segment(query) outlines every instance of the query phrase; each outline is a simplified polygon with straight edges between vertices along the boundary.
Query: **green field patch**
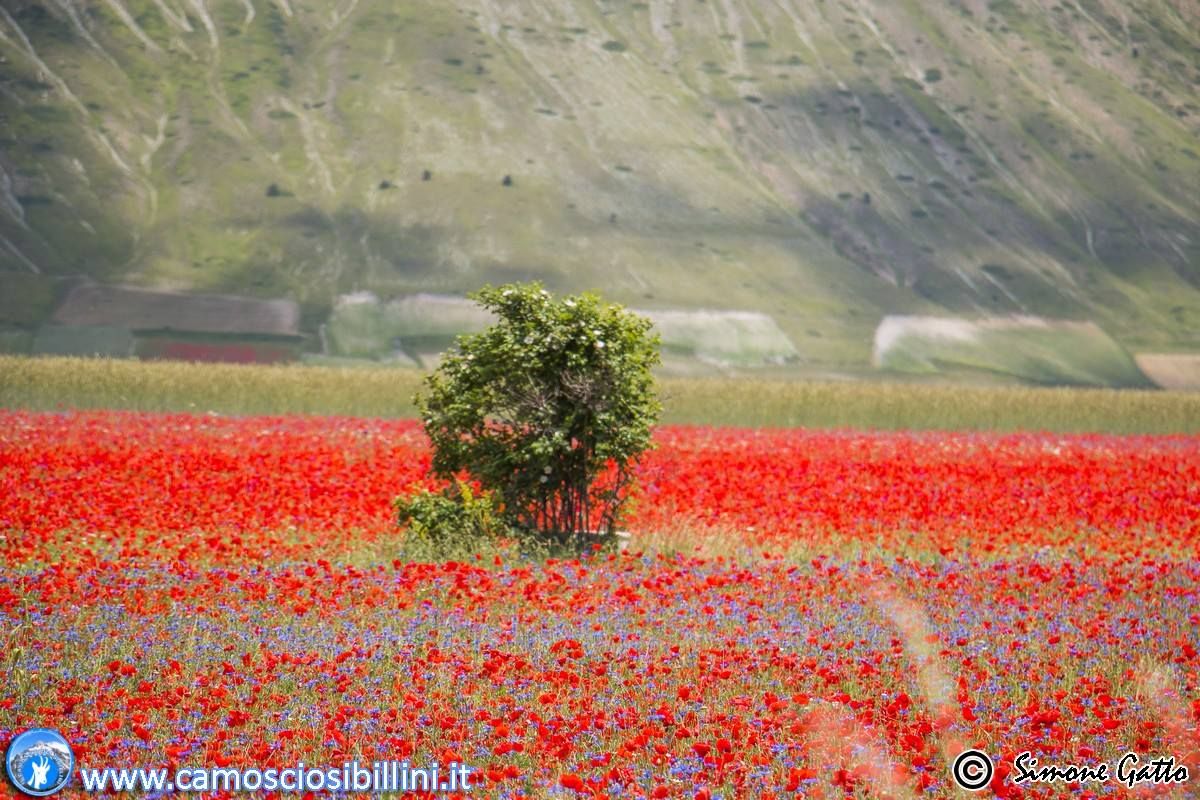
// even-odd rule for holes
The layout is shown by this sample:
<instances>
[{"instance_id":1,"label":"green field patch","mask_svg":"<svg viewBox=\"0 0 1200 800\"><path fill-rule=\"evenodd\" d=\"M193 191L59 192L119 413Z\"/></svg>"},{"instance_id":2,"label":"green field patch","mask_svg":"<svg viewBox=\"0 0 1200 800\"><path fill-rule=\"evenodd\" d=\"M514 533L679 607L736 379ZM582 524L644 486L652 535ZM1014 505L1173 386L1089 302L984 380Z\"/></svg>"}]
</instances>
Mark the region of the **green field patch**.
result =
<instances>
[{"instance_id":1,"label":"green field patch","mask_svg":"<svg viewBox=\"0 0 1200 800\"><path fill-rule=\"evenodd\" d=\"M1057 386L1130 387L1144 388L1154 385L1138 367L1131 354L1094 323L1054 320L1024 316L971 319L952 317L887 316L880 324L875 333L873 360L876 367L894 372L923 374L965 372L996 374L1013 378L1027 384Z\"/></svg>"},{"instance_id":2,"label":"green field patch","mask_svg":"<svg viewBox=\"0 0 1200 800\"><path fill-rule=\"evenodd\" d=\"M707 364L749 367L788 363L797 359L799 354L791 341L770 316L756 312L734 311L706 311L657 310L642 312L653 321L655 330L660 334L664 350L689 355Z\"/></svg>"},{"instance_id":3,"label":"green field patch","mask_svg":"<svg viewBox=\"0 0 1200 800\"><path fill-rule=\"evenodd\" d=\"M336 304L324 331L325 353L337 357L408 360L426 366L459 335L476 332L491 324L492 318L467 298L447 295L417 294L384 302L370 292L345 295ZM791 341L770 316L758 312L718 310L710 311L652 310L639 312L652 320L666 352L711 365L750 367L789 363L799 356Z\"/></svg>"},{"instance_id":4,"label":"green field patch","mask_svg":"<svg viewBox=\"0 0 1200 800\"><path fill-rule=\"evenodd\" d=\"M418 364L417 353L441 350L450 344L456 335L478 331L490 324L491 316L466 298L431 294L417 294L384 302L372 293L364 292L342 296L336 303L324 331L325 350L331 356L376 359L406 359Z\"/></svg>"}]
</instances>

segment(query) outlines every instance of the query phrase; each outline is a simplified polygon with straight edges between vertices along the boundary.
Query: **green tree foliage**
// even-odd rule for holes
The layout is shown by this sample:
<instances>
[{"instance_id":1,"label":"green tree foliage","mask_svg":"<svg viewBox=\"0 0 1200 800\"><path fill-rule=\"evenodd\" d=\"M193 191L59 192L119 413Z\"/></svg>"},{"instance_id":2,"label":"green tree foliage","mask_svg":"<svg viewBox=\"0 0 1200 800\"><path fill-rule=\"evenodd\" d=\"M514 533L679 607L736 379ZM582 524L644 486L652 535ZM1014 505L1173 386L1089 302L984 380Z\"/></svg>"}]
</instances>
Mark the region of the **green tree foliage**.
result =
<instances>
[{"instance_id":1,"label":"green tree foliage","mask_svg":"<svg viewBox=\"0 0 1200 800\"><path fill-rule=\"evenodd\" d=\"M659 361L658 338L650 333L650 321L588 293L555 299L537 283L485 288L472 297L497 317L497 323L481 333L458 338L457 349L447 354L416 401L433 447L432 472L450 482L465 474L498 500L505 521L516 529L571 536L587 531L611 532L630 491L636 459L651 444L651 429L660 411L650 370Z\"/></svg>"}]
</instances>

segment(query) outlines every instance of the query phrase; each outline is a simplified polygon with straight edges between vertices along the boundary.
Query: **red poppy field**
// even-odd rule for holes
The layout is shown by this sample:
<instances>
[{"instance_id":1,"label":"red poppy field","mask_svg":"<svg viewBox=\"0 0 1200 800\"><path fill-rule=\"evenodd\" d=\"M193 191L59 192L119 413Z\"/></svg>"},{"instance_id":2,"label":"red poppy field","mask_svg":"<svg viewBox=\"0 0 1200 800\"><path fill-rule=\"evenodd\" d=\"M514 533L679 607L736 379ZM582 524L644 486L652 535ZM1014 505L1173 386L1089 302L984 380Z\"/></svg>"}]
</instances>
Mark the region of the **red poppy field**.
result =
<instances>
[{"instance_id":1,"label":"red poppy field","mask_svg":"<svg viewBox=\"0 0 1200 800\"><path fill-rule=\"evenodd\" d=\"M986 797L1089 797L1132 791L1121 784L1013 784L1010 764L1025 749L1049 764L1114 762L1127 750L1190 765L1191 784L1131 790L1161 796L1195 796L1200 778L1200 438L1181 436L820 432L666 427L641 466L630 550L569 560L528 561L493 551L452 563L405 562L390 501L421 482L430 457L418 423L329 417L229 417L112 412L0 413L0 610L4 623L0 738L36 725L62 730L84 767L280 766L394 759L466 763L475 769L478 797L957 797L948 764L964 747L979 747L998 762Z\"/></svg>"}]
</instances>

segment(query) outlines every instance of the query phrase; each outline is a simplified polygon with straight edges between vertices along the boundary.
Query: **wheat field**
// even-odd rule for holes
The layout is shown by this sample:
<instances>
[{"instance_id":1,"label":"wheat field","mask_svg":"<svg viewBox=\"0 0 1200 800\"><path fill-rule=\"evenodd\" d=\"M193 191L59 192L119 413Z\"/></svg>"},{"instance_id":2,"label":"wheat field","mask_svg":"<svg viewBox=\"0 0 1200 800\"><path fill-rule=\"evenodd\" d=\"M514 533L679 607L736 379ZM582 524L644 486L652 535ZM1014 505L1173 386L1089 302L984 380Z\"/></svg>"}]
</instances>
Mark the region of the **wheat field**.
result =
<instances>
[{"instance_id":1,"label":"wheat field","mask_svg":"<svg viewBox=\"0 0 1200 800\"><path fill-rule=\"evenodd\" d=\"M904 383L838 382L735 378L664 378L659 381L664 423L758 427L965 430L1139 433L1200 433L1200 394L1187 392L1050 388L979 387ZM420 389L423 373L412 369L285 365L194 364L181 362L0 356L0 407L37 410L100 409L231 414L307 414L394 417L414 416L413 395Z\"/></svg>"}]
</instances>

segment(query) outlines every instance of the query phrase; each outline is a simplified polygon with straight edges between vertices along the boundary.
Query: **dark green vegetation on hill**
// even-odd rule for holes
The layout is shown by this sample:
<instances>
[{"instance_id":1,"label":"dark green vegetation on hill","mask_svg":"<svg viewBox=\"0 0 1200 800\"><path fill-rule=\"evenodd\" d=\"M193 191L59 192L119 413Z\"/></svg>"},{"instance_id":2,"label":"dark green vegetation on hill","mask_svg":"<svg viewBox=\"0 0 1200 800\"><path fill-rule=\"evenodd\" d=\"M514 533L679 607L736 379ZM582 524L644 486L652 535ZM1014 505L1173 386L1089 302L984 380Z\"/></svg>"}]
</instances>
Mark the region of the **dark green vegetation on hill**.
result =
<instances>
[{"instance_id":1,"label":"dark green vegetation on hill","mask_svg":"<svg viewBox=\"0 0 1200 800\"><path fill-rule=\"evenodd\" d=\"M1130 349L1180 350L1200 345L1200 3L1157 0L834 1L543 2L328 0L7 0L0 16L0 269L33 275L86 273L101 280L300 299L308 331L328 315L333 296L352 290L465 292L485 283L538 277L554 290L594 287L635 307L716 307L764 311L774 317L810 363L866 363L875 326L885 313L1028 313L1095 321Z\"/></svg>"}]
</instances>

